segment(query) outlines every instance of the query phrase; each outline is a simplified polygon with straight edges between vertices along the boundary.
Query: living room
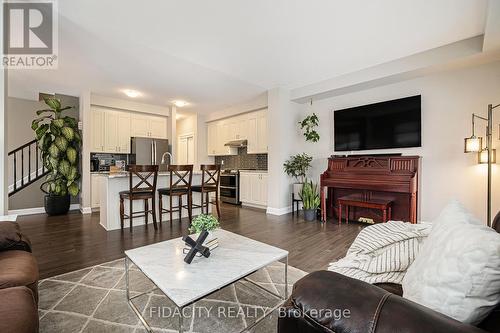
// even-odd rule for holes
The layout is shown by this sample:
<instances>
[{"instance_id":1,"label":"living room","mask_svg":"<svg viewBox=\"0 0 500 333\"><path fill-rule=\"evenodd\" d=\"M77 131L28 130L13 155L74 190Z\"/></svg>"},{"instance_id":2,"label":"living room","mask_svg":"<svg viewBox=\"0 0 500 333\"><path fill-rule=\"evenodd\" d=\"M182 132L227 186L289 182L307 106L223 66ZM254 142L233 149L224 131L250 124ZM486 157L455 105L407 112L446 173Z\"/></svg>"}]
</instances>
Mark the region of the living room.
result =
<instances>
[{"instance_id":1,"label":"living room","mask_svg":"<svg viewBox=\"0 0 500 333\"><path fill-rule=\"evenodd\" d=\"M500 193L496 152L500 138L500 5L497 1L442 0L431 3L383 0L367 3L362 1L250 3L219 1L208 4L175 1L154 2L140 9L135 2L61 1L32 4L4 1L5 30L1 110L2 144L0 211L0 296L1 332L410 332L499 332L500 323ZM39 22L22 43L22 14L28 7ZM37 42L51 47L33 58L42 47L27 50L19 46Z\"/></svg>"}]
</instances>

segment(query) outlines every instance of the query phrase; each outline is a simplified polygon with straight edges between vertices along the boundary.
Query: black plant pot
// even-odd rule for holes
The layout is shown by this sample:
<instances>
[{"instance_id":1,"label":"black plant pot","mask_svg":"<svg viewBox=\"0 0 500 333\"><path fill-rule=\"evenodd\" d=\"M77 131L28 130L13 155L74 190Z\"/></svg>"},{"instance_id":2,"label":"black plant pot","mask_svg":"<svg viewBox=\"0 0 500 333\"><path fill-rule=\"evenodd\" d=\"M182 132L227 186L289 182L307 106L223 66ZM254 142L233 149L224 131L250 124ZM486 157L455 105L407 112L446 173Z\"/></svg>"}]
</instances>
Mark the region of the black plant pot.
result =
<instances>
[{"instance_id":1,"label":"black plant pot","mask_svg":"<svg viewBox=\"0 0 500 333\"><path fill-rule=\"evenodd\" d=\"M307 221L312 221L316 220L316 209L304 209L304 219Z\"/></svg>"},{"instance_id":2,"label":"black plant pot","mask_svg":"<svg viewBox=\"0 0 500 333\"><path fill-rule=\"evenodd\" d=\"M61 215L65 214L69 211L70 205L70 195L60 196L56 195L52 195L48 194L50 195L46 195L44 200L45 206L45 210L47 214L52 216L55 215Z\"/></svg>"}]
</instances>

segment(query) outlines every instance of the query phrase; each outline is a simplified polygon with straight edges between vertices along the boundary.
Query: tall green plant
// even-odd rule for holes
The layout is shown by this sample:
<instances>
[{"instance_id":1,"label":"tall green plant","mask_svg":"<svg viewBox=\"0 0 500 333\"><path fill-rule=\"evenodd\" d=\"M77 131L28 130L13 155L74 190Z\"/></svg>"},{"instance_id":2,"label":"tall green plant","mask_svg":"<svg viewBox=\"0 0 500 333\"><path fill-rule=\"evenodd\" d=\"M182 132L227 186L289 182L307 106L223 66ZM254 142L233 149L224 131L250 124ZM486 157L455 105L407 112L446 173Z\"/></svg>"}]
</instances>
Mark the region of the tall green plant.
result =
<instances>
[{"instance_id":1,"label":"tall green plant","mask_svg":"<svg viewBox=\"0 0 500 333\"><path fill-rule=\"evenodd\" d=\"M320 205L320 197L317 184L313 184L313 182L311 181L306 181L303 186L301 191L299 194L300 197L303 202L303 208L306 210L313 209L317 209Z\"/></svg>"},{"instance_id":2,"label":"tall green plant","mask_svg":"<svg viewBox=\"0 0 500 333\"><path fill-rule=\"evenodd\" d=\"M63 111L73 108L69 106L61 107L61 101L54 97L44 98L44 102L49 108L36 111L38 118L34 119L31 126L35 133L43 164L49 172L45 180L40 187L43 192L52 195L65 195L69 194L75 197L79 192L80 188L78 182L80 175L78 171L78 162L81 144L81 136L78 128L78 124L75 118L63 115Z\"/></svg>"},{"instance_id":3,"label":"tall green plant","mask_svg":"<svg viewBox=\"0 0 500 333\"><path fill-rule=\"evenodd\" d=\"M307 171L311 166L311 163L313 159L312 157L305 153L292 156L283 164L284 170L289 176L296 178L297 181L304 182Z\"/></svg>"}]
</instances>

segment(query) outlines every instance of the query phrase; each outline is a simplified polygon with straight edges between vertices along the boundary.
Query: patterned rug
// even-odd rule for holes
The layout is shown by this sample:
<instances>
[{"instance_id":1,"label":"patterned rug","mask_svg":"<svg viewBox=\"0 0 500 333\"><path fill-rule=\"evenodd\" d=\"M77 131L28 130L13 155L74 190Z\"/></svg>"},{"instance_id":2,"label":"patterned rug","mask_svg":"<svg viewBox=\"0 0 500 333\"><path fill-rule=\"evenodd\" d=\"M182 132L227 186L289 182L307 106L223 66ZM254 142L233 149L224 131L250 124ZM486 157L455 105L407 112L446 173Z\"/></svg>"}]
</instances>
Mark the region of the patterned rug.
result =
<instances>
[{"instance_id":1,"label":"patterned rug","mask_svg":"<svg viewBox=\"0 0 500 333\"><path fill-rule=\"evenodd\" d=\"M146 331L126 301L124 259L114 261L42 280L39 284L39 312L41 333L101 333L123 332L128 333L142 333ZM246 281L242 281L224 288L196 303L184 312L184 331L196 333L210 333L239 332L250 325L266 311L279 304L281 300ZM178 332L179 317L171 303L157 288L149 293L135 298L134 303L142 312L144 316L155 332ZM284 289L283 263L275 263L251 275L249 279L270 290L283 295ZM131 294L136 295L150 290L155 286L135 267L131 265L130 278ZM276 333L277 321L277 314L275 310L271 315L254 327L250 332L269 333ZM288 274L289 290L295 282L307 273L289 266Z\"/></svg>"}]
</instances>

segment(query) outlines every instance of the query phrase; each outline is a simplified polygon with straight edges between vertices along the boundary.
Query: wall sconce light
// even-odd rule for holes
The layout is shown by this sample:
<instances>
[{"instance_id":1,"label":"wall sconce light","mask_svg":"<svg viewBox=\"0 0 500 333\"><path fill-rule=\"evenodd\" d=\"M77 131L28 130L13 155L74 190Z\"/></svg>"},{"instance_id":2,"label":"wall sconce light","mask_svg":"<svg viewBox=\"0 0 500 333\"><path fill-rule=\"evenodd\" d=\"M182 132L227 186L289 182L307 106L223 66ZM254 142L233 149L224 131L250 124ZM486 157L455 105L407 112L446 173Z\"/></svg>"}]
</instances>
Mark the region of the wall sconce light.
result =
<instances>
[{"instance_id":1,"label":"wall sconce light","mask_svg":"<svg viewBox=\"0 0 500 333\"><path fill-rule=\"evenodd\" d=\"M484 149L478 153L478 163L481 164L488 164L488 149ZM496 163L496 149L492 149L491 158L491 163Z\"/></svg>"}]
</instances>

